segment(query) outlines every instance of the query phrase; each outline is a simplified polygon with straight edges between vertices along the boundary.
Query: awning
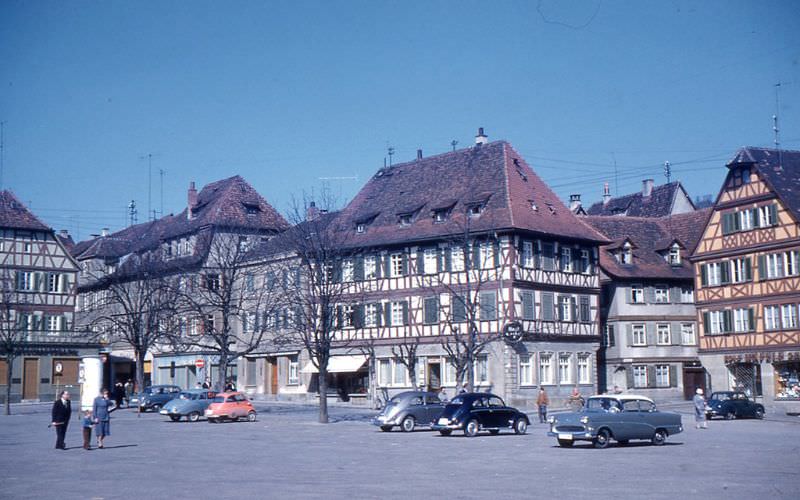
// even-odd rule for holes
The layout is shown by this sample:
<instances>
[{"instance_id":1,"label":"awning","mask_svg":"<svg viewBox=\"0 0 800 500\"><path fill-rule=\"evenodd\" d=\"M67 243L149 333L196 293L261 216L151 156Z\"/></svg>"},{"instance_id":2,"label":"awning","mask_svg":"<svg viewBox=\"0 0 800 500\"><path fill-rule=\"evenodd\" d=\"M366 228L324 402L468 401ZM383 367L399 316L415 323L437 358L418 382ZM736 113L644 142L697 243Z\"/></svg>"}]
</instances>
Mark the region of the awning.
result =
<instances>
[{"instance_id":1,"label":"awning","mask_svg":"<svg viewBox=\"0 0 800 500\"><path fill-rule=\"evenodd\" d=\"M348 355L346 356L332 356L329 360L327 369L328 373L348 373L357 372L364 364L367 360L367 355ZM318 369L311 360L301 370L302 373L318 373Z\"/></svg>"}]
</instances>

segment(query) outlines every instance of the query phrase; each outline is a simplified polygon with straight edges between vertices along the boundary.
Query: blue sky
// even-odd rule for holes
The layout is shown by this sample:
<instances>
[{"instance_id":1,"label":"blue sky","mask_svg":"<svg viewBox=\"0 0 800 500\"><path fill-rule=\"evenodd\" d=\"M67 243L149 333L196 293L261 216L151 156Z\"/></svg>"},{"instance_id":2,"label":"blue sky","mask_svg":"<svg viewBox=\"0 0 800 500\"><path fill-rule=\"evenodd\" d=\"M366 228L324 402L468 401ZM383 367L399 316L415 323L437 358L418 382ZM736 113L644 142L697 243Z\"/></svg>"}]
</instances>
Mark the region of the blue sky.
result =
<instances>
[{"instance_id":1,"label":"blue sky","mask_svg":"<svg viewBox=\"0 0 800 500\"><path fill-rule=\"evenodd\" d=\"M562 198L581 192L585 204L599 200L604 180L621 194L638 190L644 177L664 182L662 163L668 161L691 195L716 194L725 173L724 163L740 145L771 146L776 83L780 82L781 146L800 150L800 3L793 1L694 1L356 2L153 2L34 2L0 1L0 121L4 121L4 188L10 188L50 225L85 238L104 227L123 228L127 202L137 200L140 221L147 219L148 153L153 153L151 209L161 210L159 169L164 169L164 212L179 212L185 204L188 182L202 184L240 173L281 212L293 197L327 188L346 202L383 163L388 144L395 148L394 163L413 159L419 147L428 155L471 144L478 126L484 127L491 140L508 139Z\"/></svg>"}]
</instances>

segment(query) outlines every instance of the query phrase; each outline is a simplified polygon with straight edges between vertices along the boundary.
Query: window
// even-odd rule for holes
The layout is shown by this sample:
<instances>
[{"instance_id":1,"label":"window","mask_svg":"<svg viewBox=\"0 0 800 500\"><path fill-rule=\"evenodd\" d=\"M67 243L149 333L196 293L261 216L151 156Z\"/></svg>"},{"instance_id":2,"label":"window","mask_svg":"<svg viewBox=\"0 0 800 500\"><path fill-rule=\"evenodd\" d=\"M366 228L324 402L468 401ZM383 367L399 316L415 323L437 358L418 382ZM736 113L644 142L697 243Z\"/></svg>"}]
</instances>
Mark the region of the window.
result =
<instances>
[{"instance_id":1,"label":"window","mask_svg":"<svg viewBox=\"0 0 800 500\"><path fill-rule=\"evenodd\" d=\"M424 309L424 320L425 324L434 324L438 323L438 311L439 313L438 298L436 297L430 297L424 299L423 307Z\"/></svg>"},{"instance_id":2,"label":"window","mask_svg":"<svg viewBox=\"0 0 800 500\"><path fill-rule=\"evenodd\" d=\"M426 248L423 255L424 259L423 258L424 270L425 274L436 274L438 270L438 250L435 248Z\"/></svg>"},{"instance_id":3,"label":"window","mask_svg":"<svg viewBox=\"0 0 800 500\"><path fill-rule=\"evenodd\" d=\"M644 297L644 289L642 285L631 285L630 294L631 292L631 303L638 304L642 304L645 302Z\"/></svg>"},{"instance_id":4,"label":"window","mask_svg":"<svg viewBox=\"0 0 800 500\"><path fill-rule=\"evenodd\" d=\"M403 386L407 385L407 370L405 366L401 363L393 359L394 370L393 368L393 384L399 386Z\"/></svg>"},{"instance_id":5,"label":"window","mask_svg":"<svg viewBox=\"0 0 800 500\"><path fill-rule=\"evenodd\" d=\"M483 210L483 208L482 204L473 204L468 207L468 215L471 217L476 217L480 216Z\"/></svg>"},{"instance_id":6,"label":"window","mask_svg":"<svg viewBox=\"0 0 800 500\"><path fill-rule=\"evenodd\" d=\"M674 266L677 266L681 264L681 258L680 247L676 242L669 248L668 259L668 263Z\"/></svg>"},{"instance_id":7,"label":"window","mask_svg":"<svg viewBox=\"0 0 800 500\"><path fill-rule=\"evenodd\" d=\"M561 247L561 270L564 272L573 272L572 257L571 248L565 247Z\"/></svg>"},{"instance_id":8,"label":"window","mask_svg":"<svg viewBox=\"0 0 800 500\"><path fill-rule=\"evenodd\" d=\"M590 353L577 353L578 384L590 384L591 382Z\"/></svg>"},{"instance_id":9,"label":"window","mask_svg":"<svg viewBox=\"0 0 800 500\"><path fill-rule=\"evenodd\" d=\"M257 326L256 321L257 315L253 312L247 312L242 317L242 328L244 333L252 332L256 331Z\"/></svg>"},{"instance_id":10,"label":"window","mask_svg":"<svg viewBox=\"0 0 800 500\"><path fill-rule=\"evenodd\" d=\"M247 273L245 276L245 285L246 291L251 292L253 292L255 288L255 277L253 273Z\"/></svg>"},{"instance_id":11,"label":"window","mask_svg":"<svg viewBox=\"0 0 800 500\"><path fill-rule=\"evenodd\" d=\"M542 385L553 385L553 368L552 359L553 355L550 353L541 353L539 356L539 380Z\"/></svg>"},{"instance_id":12,"label":"window","mask_svg":"<svg viewBox=\"0 0 800 500\"><path fill-rule=\"evenodd\" d=\"M655 379L656 387L670 387L670 365L655 365Z\"/></svg>"},{"instance_id":13,"label":"window","mask_svg":"<svg viewBox=\"0 0 800 500\"><path fill-rule=\"evenodd\" d=\"M496 292L492 291L488 292L480 292L480 320L484 321L497 319Z\"/></svg>"},{"instance_id":14,"label":"window","mask_svg":"<svg viewBox=\"0 0 800 500\"><path fill-rule=\"evenodd\" d=\"M451 296L451 314L453 322L465 322L467 317L466 310L466 298L463 296Z\"/></svg>"},{"instance_id":15,"label":"window","mask_svg":"<svg viewBox=\"0 0 800 500\"><path fill-rule=\"evenodd\" d=\"M494 267L494 244L487 242L480 244L480 257L481 261L479 266L475 266L483 269L490 269Z\"/></svg>"},{"instance_id":16,"label":"window","mask_svg":"<svg viewBox=\"0 0 800 500\"><path fill-rule=\"evenodd\" d=\"M542 265L543 269L547 271L551 271L555 270L555 249L553 243L542 243Z\"/></svg>"},{"instance_id":17,"label":"window","mask_svg":"<svg viewBox=\"0 0 800 500\"><path fill-rule=\"evenodd\" d=\"M657 324L656 328L657 338L657 345L671 345L671 332L669 324Z\"/></svg>"},{"instance_id":18,"label":"window","mask_svg":"<svg viewBox=\"0 0 800 500\"><path fill-rule=\"evenodd\" d=\"M737 215L739 218L739 229L743 231L747 231L753 229L753 213L749 210L744 210L737 213Z\"/></svg>"},{"instance_id":19,"label":"window","mask_svg":"<svg viewBox=\"0 0 800 500\"><path fill-rule=\"evenodd\" d=\"M364 273L365 279L372 279L376 278L377 264L377 260L376 256L373 255L364 257Z\"/></svg>"},{"instance_id":20,"label":"window","mask_svg":"<svg viewBox=\"0 0 800 500\"><path fill-rule=\"evenodd\" d=\"M399 277L404 275L403 255L399 253L395 253L390 255L390 277Z\"/></svg>"},{"instance_id":21,"label":"window","mask_svg":"<svg viewBox=\"0 0 800 500\"><path fill-rule=\"evenodd\" d=\"M464 251L462 247L452 247L451 250L451 271L456 272L460 272L464 271L465 267L464 256Z\"/></svg>"},{"instance_id":22,"label":"window","mask_svg":"<svg viewBox=\"0 0 800 500\"><path fill-rule=\"evenodd\" d=\"M56 293L62 291L62 281L63 277L61 274L53 273L48 273L47 278L47 291L51 293Z\"/></svg>"},{"instance_id":23,"label":"window","mask_svg":"<svg viewBox=\"0 0 800 500\"><path fill-rule=\"evenodd\" d=\"M405 302L392 302L390 307L391 315L391 325L399 326L405 324Z\"/></svg>"},{"instance_id":24,"label":"window","mask_svg":"<svg viewBox=\"0 0 800 500\"><path fill-rule=\"evenodd\" d=\"M693 289L690 287L681 287L681 303L692 303L694 302L693 295Z\"/></svg>"},{"instance_id":25,"label":"window","mask_svg":"<svg viewBox=\"0 0 800 500\"><path fill-rule=\"evenodd\" d=\"M785 276L793 276L798 274L798 260L800 260L800 252L796 251L790 251L784 253L784 266Z\"/></svg>"},{"instance_id":26,"label":"window","mask_svg":"<svg viewBox=\"0 0 800 500\"><path fill-rule=\"evenodd\" d=\"M45 316L45 330L52 332L59 331L60 316Z\"/></svg>"},{"instance_id":27,"label":"window","mask_svg":"<svg viewBox=\"0 0 800 500\"><path fill-rule=\"evenodd\" d=\"M455 366L452 359L447 359L444 364L443 383L446 385L455 385L457 381Z\"/></svg>"},{"instance_id":28,"label":"window","mask_svg":"<svg viewBox=\"0 0 800 500\"><path fill-rule=\"evenodd\" d=\"M350 282L354 281L354 263L352 259L346 259L342 261L342 282Z\"/></svg>"},{"instance_id":29,"label":"window","mask_svg":"<svg viewBox=\"0 0 800 500\"><path fill-rule=\"evenodd\" d=\"M559 383L564 384L569 384L573 383L572 376L572 353L560 353L558 359L558 363Z\"/></svg>"},{"instance_id":30,"label":"window","mask_svg":"<svg viewBox=\"0 0 800 500\"><path fill-rule=\"evenodd\" d=\"M572 306L574 298L570 296L561 295L563 296L559 296L559 320L564 321L570 322L576 320L573 316Z\"/></svg>"},{"instance_id":31,"label":"window","mask_svg":"<svg viewBox=\"0 0 800 500\"><path fill-rule=\"evenodd\" d=\"M446 221L448 216L448 210L444 209L434 210L433 218L435 223L442 223Z\"/></svg>"},{"instance_id":32,"label":"window","mask_svg":"<svg viewBox=\"0 0 800 500\"><path fill-rule=\"evenodd\" d=\"M706 279L703 281L709 286L719 286L721 283L721 262L715 262L713 263L705 264L704 267L705 270L704 275Z\"/></svg>"},{"instance_id":33,"label":"window","mask_svg":"<svg viewBox=\"0 0 800 500\"><path fill-rule=\"evenodd\" d=\"M532 358L531 354L524 354L519 356L519 382L521 386L533 385Z\"/></svg>"},{"instance_id":34,"label":"window","mask_svg":"<svg viewBox=\"0 0 800 500\"><path fill-rule=\"evenodd\" d=\"M613 324L606 324L604 332L605 332L605 346L611 347L615 345L615 328Z\"/></svg>"},{"instance_id":35,"label":"window","mask_svg":"<svg viewBox=\"0 0 800 500\"><path fill-rule=\"evenodd\" d=\"M784 262L782 254L768 254L766 256L767 278L779 278L783 276L783 266Z\"/></svg>"},{"instance_id":36,"label":"window","mask_svg":"<svg viewBox=\"0 0 800 500\"><path fill-rule=\"evenodd\" d=\"M391 360L387 359L380 359L378 368L379 374L379 384L382 386L387 386L391 385Z\"/></svg>"},{"instance_id":37,"label":"window","mask_svg":"<svg viewBox=\"0 0 800 500\"><path fill-rule=\"evenodd\" d=\"M684 345L696 345L695 329L695 325L692 323L681 323L681 343Z\"/></svg>"},{"instance_id":38,"label":"window","mask_svg":"<svg viewBox=\"0 0 800 500\"><path fill-rule=\"evenodd\" d=\"M378 324L378 304L372 303L364 305L364 327L376 327Z\"/></svg>"},{"instance_id":39,"label":"window","mask_svg":"<svg viewBox=\"0 0 800 500\"><path fill-rule=\"evenodd\" d=\"M750 183L751 171L750 166L745 166L747 167L742 167L738 172L738 176L737 176L742 184L746 184Z\"/></svg>"},{"instance_id":40,"label":"window","mask_svg":"<svg viewBox=\"0 0 800 500\"><path fill-rule=\"evenodd\" d=\"M205 285L208 290L215 291L219 290L220 284L220 279L219 274L206 274L205 277Z\"/></svg>"},{"instance_id":41,"label":"window","mask_svg":"<svg viewBox=\"0 0 800 500\"><path fill-rule=\"evenodd\" d=\"M16 275L17 277L17 291L33 291L36 289L35 284L35 273L31 272L23 271L18 271Z\"/></svg>"},{"instance_id":42,"label":"window","mask_svg":"<svg viewBox=\"0 0 800 500\"><path fill-rule=\"evenodd\" d=\"M665 286L660 285L655 287L654 291L655 301L657 303L669 303L669 288Z\"/></svg>"},{"instance_id":43,"label":"window","mask_svg":"<svg viewBox=\"0 0 800 500\"><path fill-rule=\"evenodd\" d=\"M769 205L758 207L758 221L759 227L766 227L771 226L777 224L777 205L773 204Z\"/></svg>"},{"instance_id":44,"label":"window","mask_svg":"<svg viewBox=\"0 0 800 500\"><path fill-rule=\"evenodd\" d=\"M356 224L356 232L359 233L364 233L366 229L366 224L362 222L363 223L360 223Z\"/></svg>"},{"instance_id":45,"label":"window","mask_svg":"<svg viewBox=\"0 0 800 500\"><path fill-rule=\"evenodd\" d=\"M632 367L633 373L633 382L635 388L647 388L647 367L642 365L637 365Z\"/></svg>"},{"instance_id":46,"label":"window","mask_svg":"<svg viewBox=\"0 0 800 500\"><path fill-rule=\"evenodd\" d=\"M717 310L719 311L711 311L709 315L710 319L710 330L712 334L717 334L726 332L725 323L725 311Z\"/></svg>"},{"instance_id":47,"label":"window","mask_svg":"<svg viewBox=\"0 0 800 500\"><path fill-rule=\"evenodd\" d=\"M340 310L341 314L340 321L340 327L347 328L354 327L354 307L349 304L341 306Z\"/></svg>"},{"instance_id":48,"label":"window","mask_svg":"<svg viewBox=\"0 0 800 500\"><path fill-rule=\"evenodd\" d=\"M522 305L522 320L535 320L535 314L534 291L523 291L520 293Z\"/></svg>"},{"instance_id":49,"label":"window","mask_svg":"<svg viewBox=\"0 0 800 500\"><path fill-rule=\"evenodd\" d=\"M797 306L793 304L788 304L786 305L782 305L781 307L782 329L793 329L797 327Z\"/></svg>"},{"instance_id":50,"label":"window","mask_svg":"<svg viewBox=\"0 0 800 500\"><path fill-rule=\"evenodd\" d=\"M619 255L619 259L620 263L625 264L632 264L633 260L632 248L630 243L626 242L623 247Z\"/></svg>"},{"instance_id":51,"label":"window","mask_svg":"<svg viewBox=\"0 0 800 500\"><path fill-rule=\"evenodd\" d=\"M411 224L412 220L412 214L400 214L398 218L400 226L408 226Z\"/></svg>"},{"instance_id":52,"label":"window","mask_svg":"<svg viewBox=\"0 0 800 500\"><path fill-rule=\"evenodd\" d=\"M474 379L477 384L489 382L488 375L488 360L486 356L479 356L475 359L474 366Z\"/></svg>"},{"instance_id":53,"label":"window","mask_svg":"<svg viewBox=\"0 0 800 500\"><path fill-rule=\"evenodd\" d=\"M646 335L646 330L644 324L633 324L632 327L632 346L647 346Z\"/></svg>"},{"instance_id":54,"label":"window","mask_svg":"<svg viewBox=\"0 0 800 500\"><path fill-rule=\"evenodd\" d=\"M733 309L734 325L734 332L747 332L751 330L750 319L750 309L744 308Z\"/></svg>"},{"instance_id":55,"label":"window","mask_svg":"<svg viewBox=\"0 0 800 500\"><path fill-rule=\"evenodd\" d=\"M534 266L533 241L523 241L522 250L522 267L533 268Z\"/></svg>"},{"instance_id":56,"label":"window","mask_svg":"<svg viewBox=\"0 0 800 500\"><path fill-rule=\"evenodd\" d=\"M288 384L295 385L299 383L299 362L298 355L288 356Z\"/></svg>"},{"instance_id":57,"label":"window","mask_svg":"<svg viewBox=\"0 0 800 500\"><path fill-rule=\"evenodd\" d=\"M730 260L731 274L731 281L735 283L739 283L751 280L752 278L752 270L749 258L738 258Z\"/></svg>"}]
</instances>

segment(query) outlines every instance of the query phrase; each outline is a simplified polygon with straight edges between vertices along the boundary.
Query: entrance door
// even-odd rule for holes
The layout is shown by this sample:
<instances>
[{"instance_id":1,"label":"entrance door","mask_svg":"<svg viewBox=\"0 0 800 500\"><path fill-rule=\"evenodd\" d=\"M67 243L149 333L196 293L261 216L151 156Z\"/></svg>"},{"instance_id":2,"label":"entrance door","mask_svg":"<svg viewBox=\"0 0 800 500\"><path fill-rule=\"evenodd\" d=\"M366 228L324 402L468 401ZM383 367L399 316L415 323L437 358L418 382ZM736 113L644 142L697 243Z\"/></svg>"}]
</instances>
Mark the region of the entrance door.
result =
<instances>
[{"instance_id":1,"label":"entrance door","mask_svg":"<svg viewBox=\"0 0 800 500\"><path fill-rule=\"evenodd\" d=\"M691 400L693 397L697 388L701 388L706 393L705 374L703 368L684 368L683 373L683 382L684 396L686 400Z\"/></svg>"},{"instance_id":2,"label":"entrance door","mask_svg":"<svg viewBox=\"0 0 800 500\"><path fill-rule=\"evenodd\" d=\"M38 399L39 393L39 358L28 358L24 360L23 387L23 399L28 400Z\"/></svg>"},{"instance_id":3,"label":"entrance door","mask_svg":"<svg viewBox=\"0 0 800 500\"><path fill-rule=\"evenodd\" d=\"M270 366L270 394L274 395L278 394L278 366L276 358L270 358L269 362Z\"/></svg>"},{"instance_id":4,"label":"entrance door","mask_svg":"<svg viewBox=\"0 0 800 500\"><path fill-rule=\"evenodd\" d=\"M428 391L435 392L439 390L441 386L441 363L435 362L437 363L429 363L428 366L427 381L428 379Z\"/></svg>"}]
</instances>

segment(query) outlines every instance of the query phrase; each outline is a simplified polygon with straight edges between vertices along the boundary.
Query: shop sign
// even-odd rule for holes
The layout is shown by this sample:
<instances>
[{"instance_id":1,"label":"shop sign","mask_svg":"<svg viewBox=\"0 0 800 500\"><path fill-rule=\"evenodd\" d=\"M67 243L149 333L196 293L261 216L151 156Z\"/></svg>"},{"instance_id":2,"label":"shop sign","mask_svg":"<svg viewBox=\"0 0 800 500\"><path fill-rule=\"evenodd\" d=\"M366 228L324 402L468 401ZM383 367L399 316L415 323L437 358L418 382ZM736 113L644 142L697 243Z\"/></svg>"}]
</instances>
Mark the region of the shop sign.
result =
<instances>
[{"instance_id":1,"label":"shop sign","mask_svg":"<svg viewBox=\"0 0 800 500\"><path fill-rule=\"evenodd\" d=\"M726 355L724 359L726 364L745 363L757 363L766 362L770 363L786 361L800 361L800 351L768 351L766 352L758 352L730 355Z\"/></svg>"},{"instance_id":2,"label":"shop sign","mask_svg":"<svg viewBox=\"0 0 800 500\"><path fill-rule=\"evenodd\" d=\"M516 343L521 341L524 335L524 331L520 322L510 322L505 325L503 329L503 335L506 340L512 343Z\"/></svg>"}]
</instances>

